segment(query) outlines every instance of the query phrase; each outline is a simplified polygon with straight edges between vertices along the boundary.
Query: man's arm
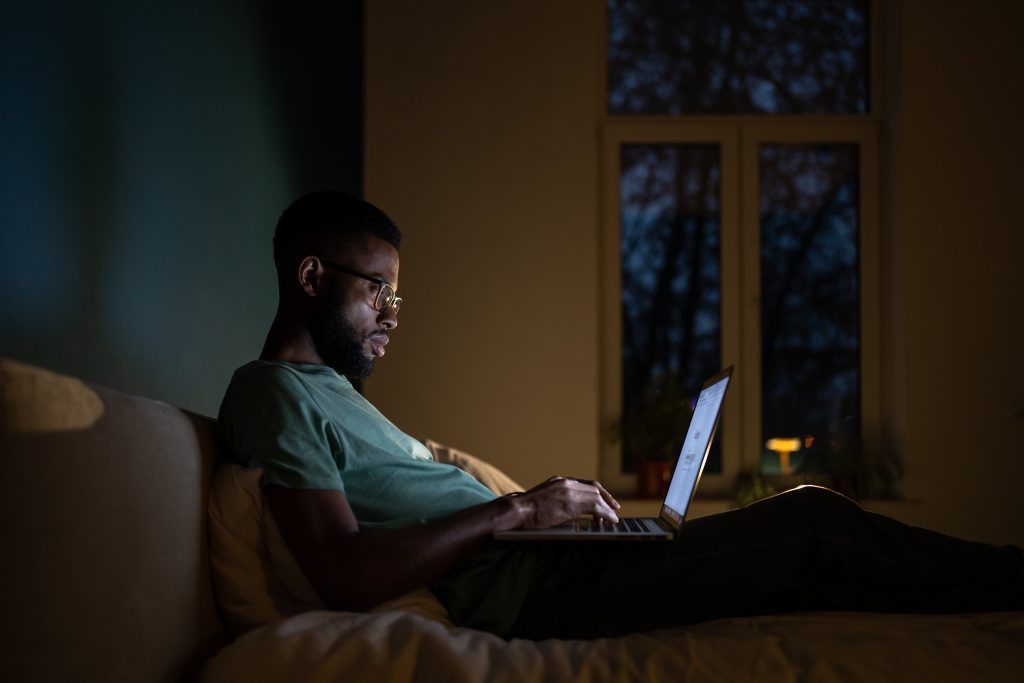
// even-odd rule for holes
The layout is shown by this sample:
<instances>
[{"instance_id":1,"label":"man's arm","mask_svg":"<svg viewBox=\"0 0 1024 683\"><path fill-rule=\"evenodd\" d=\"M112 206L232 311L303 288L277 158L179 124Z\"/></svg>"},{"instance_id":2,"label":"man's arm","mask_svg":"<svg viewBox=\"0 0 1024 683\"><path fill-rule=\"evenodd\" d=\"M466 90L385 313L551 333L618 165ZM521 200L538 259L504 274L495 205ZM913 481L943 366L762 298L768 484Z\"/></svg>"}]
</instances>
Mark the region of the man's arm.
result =
<instances>
[{"instance_id":1,"label":"man's arm","mask_svg":"<svg viewBox=\"0 0 1024 683\"><path fill-rule=\"evenodd\" d=\"M585 514L616 523L618 503L596 482L555 477L524 493L502 497L442 519L397 530L379 531L361 531L345 496L338 491L289 489L275 486L266 488L267 498L275 519L294 557L325 605L335 609L357 610L366 609L427 584L445 574L471 553L494 531L516 528L545 528Z\"/></svg>"}]
</instances>

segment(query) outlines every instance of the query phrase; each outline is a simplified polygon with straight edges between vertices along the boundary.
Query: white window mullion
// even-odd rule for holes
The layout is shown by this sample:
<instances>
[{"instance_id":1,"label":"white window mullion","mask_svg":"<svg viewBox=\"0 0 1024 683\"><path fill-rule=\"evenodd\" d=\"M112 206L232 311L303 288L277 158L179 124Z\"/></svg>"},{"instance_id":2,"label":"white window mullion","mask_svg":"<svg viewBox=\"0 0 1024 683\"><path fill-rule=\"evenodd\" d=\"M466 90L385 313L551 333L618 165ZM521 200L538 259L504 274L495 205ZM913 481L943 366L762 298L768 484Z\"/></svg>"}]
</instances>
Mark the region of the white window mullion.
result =
<instances>
[{"instance_id":1,"label":"white window mullion","mask_svg":"<svg viewBox=\"0 0 1024 683\"><path fill-rule=\"evenodd\" d=\"M740 142L738 125L722 125L721 142L722 191L720 220L721 224L721 363L723 367L733 365L737 366L723 411L722 430L723 439L722 472L718 477L702 477L700 495L728 495L736 477L743 467L745 416L743 408L744 380L742 352L743 302L741 257L743 246L740 207L741 178L740 169Z\"/></svg>"},{"instance_id":2,"label":"white window mullion","mask_svg":"<svg viewBox=\"0 0 1024 683\"><path fill-rule=\"evenodd\" d=\"M741 216L740 223L742 271L740 275L742 311L741 347L742 366L737 374L741 379L743 427L741 463L744 470L759 470L761 466L761 444L762 422L761 401L762 389L761 354L761 328L759 170L756 138L746 126L740 129L740 206Z\"/></svg>"},{"instance_id":3,"label":"white window mullion","mask_svg":"<svg viewBox=\"0 0 1024 683\"><path fill-rule=\"evenodd\" d=\"M878 153L877 131L873 125L859 128L860 155L861 219L860 244L862 404L862 436L869 447L886 448L890 445L882 442L882 377L881 318L880 221Z\"/></svg>"}]
</instances>

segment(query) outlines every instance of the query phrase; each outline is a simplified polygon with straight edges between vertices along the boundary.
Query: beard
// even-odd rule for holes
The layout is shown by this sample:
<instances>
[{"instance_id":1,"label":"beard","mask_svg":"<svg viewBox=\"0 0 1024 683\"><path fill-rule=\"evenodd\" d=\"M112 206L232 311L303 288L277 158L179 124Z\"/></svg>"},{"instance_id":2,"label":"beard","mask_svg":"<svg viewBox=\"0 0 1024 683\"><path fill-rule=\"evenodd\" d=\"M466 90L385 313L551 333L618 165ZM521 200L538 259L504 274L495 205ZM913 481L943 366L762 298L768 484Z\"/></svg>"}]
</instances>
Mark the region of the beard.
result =
<instances>
[{"instance_id":1,"label":"beard","mask_svg":"<svg viewBox=\"0 0 1024 683\"><path fill-rule=\"evenodd\" d=\"M317 310L310 321L309 330L314 345L323 362L340 374L351 380L359 380L370 376L374 369L373 359L366 354L363 341L358 335L353 325L346 315L337 296L332 293L330 299Z\"/></svg>"}]
</instances>

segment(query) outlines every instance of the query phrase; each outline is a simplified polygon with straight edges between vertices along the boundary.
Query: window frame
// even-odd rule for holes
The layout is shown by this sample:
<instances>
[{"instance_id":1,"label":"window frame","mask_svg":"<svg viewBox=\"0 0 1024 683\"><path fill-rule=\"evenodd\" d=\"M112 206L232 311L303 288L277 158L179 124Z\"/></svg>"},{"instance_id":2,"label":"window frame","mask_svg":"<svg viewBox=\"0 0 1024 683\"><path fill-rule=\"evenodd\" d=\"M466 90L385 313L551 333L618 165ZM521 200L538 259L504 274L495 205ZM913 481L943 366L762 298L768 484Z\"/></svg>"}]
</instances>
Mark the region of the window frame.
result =
<instances>
[{"instance_id":1,"label":"window frame","mask_svg":"<svg viewBox=\"0 0 1024 683\"><path fill-rule=\"evenodd\" d=\"M879 0L868 0L868 96L866 114L822 115L610 115L607 106L608 15L606 0L593 0L600 27L598 108L600 152L599 271L599 425L601 432L598 468L603 485L617 494L636 495L636 475L623 471L621 444L610 441L611 426L620 418L622 397L620 212L619 201L620 146L624 144L720 144L722 149L721 212L721 366L737 365L722 417L722 473L702 475L697 498L721 499L730 497L736 474L743 470L760 470L762 449L759 189L757 144L765 143L853 143L859 147L860 213L859 237L861 396L861 439L880 445L883 436L881 263L879 113L884 111L882 6ZM798 474L768 477L779 489L800 483Z\"/></svg>"},{"instance_id":2,"label":"window frame","mask_svg":"<svg viewBox=\"0 0 1024 683\"><path fill-rule=\"evenodd\" d=\"M621 415L622 388L621 248L619 224L620 215L619 172L621 165L621 147L625 144L717 144L721 150L720 249L722 290L720 319L723 358L739 358L738 333L741 322L737 283L739 275L739 174L738 137L728 125L662 123L653 126L614 122L605 126L602 132L603 202L603 226L600 244L601 272L601 317L600 354L602 370L600 380L600 423L602 427L600 477L605 487L617 492L627 492L636 489L636 475L622 471L622 442L612 442L608 435ZM701 478L702 493L725 494L740 469L741 421L738 385L742 383L742 376L736 375L726 399L721 426L722 442L722 472L718 474L705 473ZM684 428L680 425L680 440Z\"/></svg>"},{"instance_id":3,"label":"window frame","mask_svg":"<svg viewBox=\"0 0 1024 683\"><path fill-rule=\"evenodd\" d=\"M621 443L613 443L608 435L621 414L622 388L622 353L620 209L619 179L622 144L718 144L721 151L721 339L722 366L738 365L723 412L722 473L703 475L700 492L703 497L726 497L739 471L760 469L762 448L760 264L759 147L763 144L854 144L858 147L859 201L859 246L861 417L861 438L876 444L881 434L881 323L879 226L878 138L876 122L858 117L805 117L798 121L729 116L719 121L681 122L677 119L640 122L610 116L602 129L602 224L600 244L601 273L600 404L601 445L600 476L605 486L619 493L635 490L635 475L623 471ZM799 475L780 475L771 478L779 487L799 483Z\"/></svg>"},{"instance_id":4,"label":"window frame","mask_svg":"<svg viewBox=\"0 0 1024 683\"><path fill-rule=\"evenodd\" d=\"M743 467L760 470L763 442L761 405L762 387L759 197L759 149L761 144L855 144L858 148L859 202L859 265L861 432L862 441L878 443L881 433L881 308L880 285L878 139L875 123L862 121L843 124L828 121L799 124L757 124L742 128L743 169L742 174L743 194L741 198L744 277L743 364L747 367L743 410L745 419L744 454L749 456ZM800 475L777 475L771 478L779 487L800 484Z\"/></svg>"}]
</instances>

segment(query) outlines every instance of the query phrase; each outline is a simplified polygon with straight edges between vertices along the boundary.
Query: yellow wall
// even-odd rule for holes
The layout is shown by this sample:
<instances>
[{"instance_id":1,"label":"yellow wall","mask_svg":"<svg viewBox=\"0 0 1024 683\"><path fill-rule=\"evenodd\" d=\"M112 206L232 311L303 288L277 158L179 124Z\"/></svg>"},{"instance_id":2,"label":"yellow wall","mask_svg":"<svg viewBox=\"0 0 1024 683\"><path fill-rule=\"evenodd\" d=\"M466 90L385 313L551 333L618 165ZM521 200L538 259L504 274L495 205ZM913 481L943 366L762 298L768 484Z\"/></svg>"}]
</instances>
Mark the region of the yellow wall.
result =
<instances>
[{"instance_id":1,"label":"yellow wall","mask_svg":"<svg viewBox=\"0 0 1024 683\"><path fill-rule=\"evenodd\" d=\"M401 294L408 299L388 354L366 388L371 399L404 430L487 456L525 484L559 472L597 476L597 368L598 106L599 13L590 2L546 3L494 2L369 2L367 8L366 143L365 196L388 211L408 235L402 249Z\"/></svg>"},{"instance_id":2,"label":"yellow wall","mask_svg":"<svg viewBox=\"0 0 1024 683\"><path fill-rule=\"evenodd\" d=\"M885 272L887 406L894 439L908 464L908 494L921 496L923 505L907 514L916 521L966 536L1024 542L1024 328L1022 321L1024 236L1019 203L1024 196L1022 128L1024 105L1020 85L1024 54L1019 32L1024 16L1020 3L978 2L937 3L921 0L904 3L889 50L893 55L883 151L891 166L883 191L887 194Z\"/></svg>"},{"instance_id":3,"label":"yellow wall","mask_svg":"<svg viewBox=\"0 0 1024 683\"><path fill-rule=\"evenodd\" d=\"M601 1L433 3L368 1L366 17L366 197L389 211L408 236L402 251L401 292L408 301L388 355L366 387L371 399L405 430L484 455L526 485L557 472L594 477L598 468L598 272ZM883 3L882 182L884 416L889 438L907 460L907 495L921 501L885 509L909 521L978 539L1024 543L1024 390L1021 258L1024 242L1012 200L1021 196L1021 44L1014 32L1024 16L1004 2L941 3L909 1Z\"/></svg>"}]
</instances>

